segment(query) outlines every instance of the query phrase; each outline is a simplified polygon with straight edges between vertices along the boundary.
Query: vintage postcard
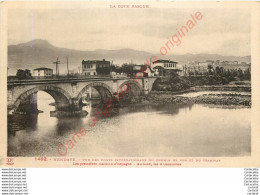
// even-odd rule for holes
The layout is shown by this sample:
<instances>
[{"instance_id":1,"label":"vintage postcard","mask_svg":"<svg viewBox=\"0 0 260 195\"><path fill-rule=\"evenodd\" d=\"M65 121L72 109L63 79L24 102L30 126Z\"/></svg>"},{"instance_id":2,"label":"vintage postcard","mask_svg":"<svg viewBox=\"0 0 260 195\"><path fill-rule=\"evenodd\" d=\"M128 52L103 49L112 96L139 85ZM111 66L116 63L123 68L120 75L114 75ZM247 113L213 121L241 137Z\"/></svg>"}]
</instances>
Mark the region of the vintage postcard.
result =
<instances>
[{"instance_id":1,"label":"vintage postcard","mask_svg":"<svg viewBox=\"0 0 260 195\"><path fill-rule=\"evenodd\" d=\"M174 2L94 1L63 1L43 2L1 2L1 55L0 78L1 92L0 167L259 167L260 163L260 85L259 49L260 43L260 4L256 2Z\"/></svg>"}]
</instances>

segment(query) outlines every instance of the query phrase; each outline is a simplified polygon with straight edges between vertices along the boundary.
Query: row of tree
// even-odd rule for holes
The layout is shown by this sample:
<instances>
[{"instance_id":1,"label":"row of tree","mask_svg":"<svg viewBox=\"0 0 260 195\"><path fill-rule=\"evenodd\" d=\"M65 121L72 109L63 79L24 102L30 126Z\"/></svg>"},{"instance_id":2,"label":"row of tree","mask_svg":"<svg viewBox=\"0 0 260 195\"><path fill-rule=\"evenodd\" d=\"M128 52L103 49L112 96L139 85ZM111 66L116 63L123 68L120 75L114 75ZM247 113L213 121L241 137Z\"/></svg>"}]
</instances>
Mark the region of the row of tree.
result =
<instances>
[{"instance_id":1,"label":"row of tree","mask_svg":"<svg viewBox=\"0 0 260 195\"><path fill-rule=\"evenodd\" d=\"M235 80L235 78L242 80L247 79L245 80L250 80L251 76L251 72L250 68L247 69L243 71L243 70L239 68L240 69L226 69L222 67L218 67L214 68L211 66L210 65L207 72L201 72L196 70L192 72L189 72L189 76L198 75L212 75L217 76L215 75L227 77L231 80Z\"/></svg>"},{"instance_id":2,"label":"row of tree","mask_svg":"<svg viewBox=\"0 0 260 195\"><path fill-rule=\"evenodd\" d=\"M251 72L250 68L246 69L247 70L236 69L228 70L230 69L225 69L222 67L216 67L216 68L211 71L213 72L208 72L200 75L196 73L196 76L192 75L182 77L177 74L177 73L172 71L167 73L166 78L161 78L156 81L153 87L153 90L162 91L178 91L187 89L194 86L211 85L223 85L228 84L233 81L246 81L244 80L250 81L251 79Z\"/></svg>"},{"instance_id":3,"label":"row of tree","mask_svg":"<svg viewBox=\"0 0 260 195\"><path fill-rule=\"evenodd\" d=\"M203 77L194 78L193 75L188 75L193 79L189 79L192 81L198 84L203 85L225 84L227 84L233 81L240 81L247 80L251 80L251 69L249 68L245 70L240 69L226 69L222 67L217 67L211 71L204 73L196 74L197 76L200 75Z\"/></svg>"}]
</instances>

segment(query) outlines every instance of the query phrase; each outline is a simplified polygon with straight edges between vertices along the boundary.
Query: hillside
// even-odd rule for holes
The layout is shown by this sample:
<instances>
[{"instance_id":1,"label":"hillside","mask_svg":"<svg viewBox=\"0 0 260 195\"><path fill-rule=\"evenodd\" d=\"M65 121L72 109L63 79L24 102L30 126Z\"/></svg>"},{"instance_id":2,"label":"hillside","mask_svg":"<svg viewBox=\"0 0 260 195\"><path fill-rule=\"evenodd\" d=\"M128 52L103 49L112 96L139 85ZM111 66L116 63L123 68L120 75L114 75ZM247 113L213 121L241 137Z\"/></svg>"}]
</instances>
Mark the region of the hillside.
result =
<instances>
[{"instance_id":1,"label":"hillside","mask_svg":"<svg viewBox=\"0 0 260 195\"><path fill-rule=\"evenodd\" d=\"M61 62L60 67L60 73L66 73L66 55L69 59L69 64L70 70L77 71L79 66L81 66L81 60L98 60L105 59L111 61L115 64L122 65L120 64L132 62L131 60L135 63L140 64L152 56L162 57L160 54L154 54L147 52L143 51L139 51L131 49L107 50L100 49L92 51L82 51L58 47L54 46L45 40L37 39L29 42L16 45L8 45L8 74L12 75L16 74L17 69L31 69L42 67L46 67L55 69L55 65L52 63L56 60L57 56ZM232 60L250 62L250 56L241 57L233 56L224 56L213 54L186 54L182 55L168 55L161 59L169 59L180 62L186 63L187 61L191 61L195 60L202 61L211 59L212 60Z\"/></svg>"}]
</instances>

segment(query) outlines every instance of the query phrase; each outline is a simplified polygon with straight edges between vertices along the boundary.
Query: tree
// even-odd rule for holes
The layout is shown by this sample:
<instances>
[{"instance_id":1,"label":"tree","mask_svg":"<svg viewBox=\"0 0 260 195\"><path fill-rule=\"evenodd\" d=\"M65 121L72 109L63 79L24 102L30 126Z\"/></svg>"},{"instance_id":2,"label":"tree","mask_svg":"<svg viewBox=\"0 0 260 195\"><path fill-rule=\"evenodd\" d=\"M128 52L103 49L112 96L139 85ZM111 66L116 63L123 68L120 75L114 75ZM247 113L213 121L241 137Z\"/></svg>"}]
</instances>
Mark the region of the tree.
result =
<instances>
[{"instance_id":1,"label":"tree","mask_svg":"<svg viewBox=\"0 0 260 195\"><path fill-rule=\"evenodd\" d=\"M25 70L19 69L18 68L16 75L17 78L21 80L24 79L30 79L31 78L31 74L30 70L26 69Z\"/></svg>"},{"instance_id":2,"label":"tree","mask_svg":"<svg viewBox=\"0 0 260 195\"><path fill-rule=\"evenodd\" d=\"M134 72L133 69L133 65L125 64L123 64L122 67L122 72L127 74L128 76L132 76Z\"/></svg>"},{"instance_id":3,"label":"tree","mask_svg":"<svg viewBox=\"0 0 260 195\"><path fill-rule=\"evenodd\" d=\"M98 75L109 75L110 73L111 68L109 67L100 67L96 68L96 70Z\"/></svg>"},{"instance_id":4,"label":"tree","mask_svg":"<svg viewBox=\"0 0 260 195\"><path fill-rule=\"evenodd\" d=\"M243 80L244 78L243 72L239 67L238 72L238 76L239 80Z\"/></svg>"},{"instance_id":5,"label":"tree","mask_svg":"<svg viewBox=\"0 0 260 195\"><path fill-rule=\"evenodd\" d=\"M212 65L208 65L208 71L209 75L212 75L213 73L213 66Z\"/></svg>"},{"instance_id":6,"label":"tree","mask_svg":"<svg viewBox=\"0 0 260 195\"><path fill-rule=\"evenodd\" d=\"M117 65L111 65L111 71L114 72L118 73L122 73L122 67Z\"/></svg>"},{"instance_id":7,"label":"tree","mask_svg":"<svg viewBox=\"0 0 260 195\"><path fill-rule=\"evenodd\" d=\"M250 68L249 68L245 70L244 73L244 79L247 80L251 80L251 73Z\"/></svg>"},{"instance_id":8,"label":"tree","mask_svg":"<svg viewBox=\"0 0 260 195\"><path fill-rule=\"evenodd\" d=\"M27 69L25 69L24 73L26 78L30 78L31 76L31 71Z\"/></svg>"}]
</instances>

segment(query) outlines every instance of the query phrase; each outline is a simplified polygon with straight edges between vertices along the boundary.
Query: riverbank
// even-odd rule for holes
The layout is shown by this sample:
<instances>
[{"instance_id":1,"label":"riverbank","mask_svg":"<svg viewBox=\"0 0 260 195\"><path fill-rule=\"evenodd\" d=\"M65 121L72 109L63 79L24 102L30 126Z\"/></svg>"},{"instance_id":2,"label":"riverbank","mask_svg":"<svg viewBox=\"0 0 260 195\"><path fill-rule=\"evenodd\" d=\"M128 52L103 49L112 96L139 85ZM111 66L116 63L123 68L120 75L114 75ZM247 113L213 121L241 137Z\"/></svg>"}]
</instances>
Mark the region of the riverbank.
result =
<instances>
[{"instance_id":1,"label":"riverbank","mask_svg":"<svg viewBox=\"0 0 260 195\"><path fill-rule=\"evenodd\" d=\"M209 85L202 86L198 86L191 88L195 91L228 91L245 92L251 92L251 85L238 85L230 84L228 85L213 85L209 86Z\"/></svg>"},{"instance_id":2,"label":"riverbank","mask_svg":"<svg viewBox=\"0 0 260 195\"><path fill-rule=\"evenodd\" d=\"M251 107L251 95L252 94L248 93L247 94L242 92L240 93L236 91L235 92L229 91L221 93L218 91L205 91L204 90L205 94L203 94L203 91L199 91L197 95L189 96L190 93L196 93L196 90L192 90L180 93L172 92L167 92L167 93L159 91L152 91L149 95L138 98L133 99L131 103L136 104L140 103L141 104L151 104L155 105L166 104L172 103L170 104L189 104L194 103L199 104L212 105L217 106L234 108L235 107Z\"/></svg>"}]
</instances>

